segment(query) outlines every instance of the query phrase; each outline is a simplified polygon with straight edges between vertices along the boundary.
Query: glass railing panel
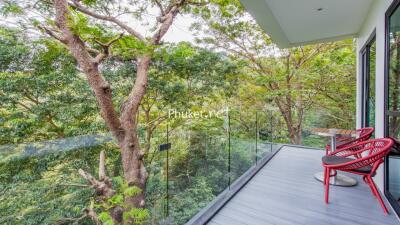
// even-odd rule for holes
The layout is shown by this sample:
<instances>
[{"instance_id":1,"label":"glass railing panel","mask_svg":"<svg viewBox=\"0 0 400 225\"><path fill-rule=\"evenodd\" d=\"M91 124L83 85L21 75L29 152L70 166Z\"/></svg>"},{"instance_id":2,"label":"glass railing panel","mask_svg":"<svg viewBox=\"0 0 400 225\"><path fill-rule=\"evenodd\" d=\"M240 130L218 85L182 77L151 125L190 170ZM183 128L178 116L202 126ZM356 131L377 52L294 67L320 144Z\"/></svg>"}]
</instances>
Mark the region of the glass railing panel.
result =
<instances>
[{"instance_id":1,"label":"glass railing panel","mask_svg":"<svg viewBox=\"0 0 400 225\"><path fill-rule=\"evenodd\" d=\"M355 117L351 115L332 115L332 113L328 111L320 109L316 110L314 109L310 109L305 113L304 117L304 121L302 131L302 135L301 144L308 147L319 148L325 148L326 145L330 143L330 138L321 136L316 134L312 129L319 128L340 129L351 130L355 130Z\"/></svg>"},{"instance_id":2,"label":"glass railing panel","mask_svg":"<svg viewBox=\"0 0 400 225\"><path fill-rule=\"evenodd\" d=\"M231 109L229 113L230 131L230 160L231 164L230 169L230 179L232 184L250 168L256 164L256 120L255 113L248 111L244 111L233 109Z\"/></svg>"},{"instance_id":3,"label":"glass railing panel","mask_svg":"<svg viewBox=\"0 0 400 225\"><path fill-rule=\"evenodd\" d=\"M228 146L227 131L223 120L217 118L214 122L207 121L215 125L211 127L200 123L174 128L169 134L171 146L168 155L169 159L168 180L168 215L166 221L172 224L183 224L189 220L218 196L222 192L227 189L229 184L228 173Z\"/></svg>"},{"instance_id":4,"label":"glass railing panel","mask_svg":"<svg viewBox=\"0 0 400 225\"><path fill-rule=\"evenodd\" d=\"M97 134L95 135L84 135L68 138L38 142L7 145L1 146L0 151L0 192L0 224L51 224L63 222L63 218L77 218L82 216L82 209L89 205L93 195L93 191L77 173L79 168L97 176L99 151L106 150L107 164L108 173L112 176L120 176L120 170L118 160L119 153L110 136L106 134ZM82 223L91 223L86 218Z\"/></svg>"},{"instance_id":5,"label":"glass railing panel","mask_svg":"<svg viewBox=\"0 0 400 225\"><path fill-rule=\"evenodd\" d=\"M162 123L152 134L150 150L148 155L146 159L146 167L148 174L148 178L146 190L146 196L147 208L149 212L149 216L148 221L149 224L158 224L163 221L167 218L167 198L166 169L166 151L159 151L159 146L163 144L168 143L167 136L167 123Z\"/></svg>"},{"instance_id":6,"label":"glass railing panel","mask_svg":"<svg viewBox=\"0 0 400 225\"><path fill-rule=\"evenodd\" d=\"M302 137L302 141L301 144L305 146L319 148L325 148L326 144L330 143L329 142L329 138L317 135L313 131L314 128L333 128L333 124L330 124L328 116L326 116L322 110L309 110L304 114L305 119L303 125Z\"/></svg>"},{"instance_id":7,"label":"glass railing panel","mask_svg":"<svg viewBox=\"0 0 400 225\"><path fill-rule=\"evenodd\" d=\"M293 142L289 136L287 124L277 111L230 110L229 116L205 121L186 121L182 122L166 121L159 125L152 134L149 151L145 157L146 167L149 174L146 191L146 202L149 215L147 224L184 224L225 190L229 189L234 182L266 156L276 151L284 144ZM58 222L64 218L79 218L82 214L81 210L88 206L94 198L93 188L86 186L87 182L78 175L78 169L83 169L97 177L99 154L101 150L106 150L107 173L115 181L122 175L121 161L118 148L110 134L83 135L72 137L31 143L9 144L0 146L0 216L0 224L19 224L26 221L32 224L50 224ZM324 114L311 113L305 115L307 119L303 126L301 145L322 148L328 140L313 134L311 130L315 127L354 129L351 125L337 128L337 124L325 118ZM144 129L139 129L141 143L146 143ZM161 151L159 146L171 143L171 148ZM91 224L86 218L82 223Z\"/></svg>"},{"instance_id":8,"label":"glass railing panel","mask_svg":"<svg viewBox=\"0 0 400 225\"><path fill-rule=\"evenodd\" d=\"M257 127L257 159L259 160L261 159L272 152L273 140L273 131L272 118L273 120L271 113L262 111L258 111L257 113L256 111Z\"/></svg>"}]
</instances>

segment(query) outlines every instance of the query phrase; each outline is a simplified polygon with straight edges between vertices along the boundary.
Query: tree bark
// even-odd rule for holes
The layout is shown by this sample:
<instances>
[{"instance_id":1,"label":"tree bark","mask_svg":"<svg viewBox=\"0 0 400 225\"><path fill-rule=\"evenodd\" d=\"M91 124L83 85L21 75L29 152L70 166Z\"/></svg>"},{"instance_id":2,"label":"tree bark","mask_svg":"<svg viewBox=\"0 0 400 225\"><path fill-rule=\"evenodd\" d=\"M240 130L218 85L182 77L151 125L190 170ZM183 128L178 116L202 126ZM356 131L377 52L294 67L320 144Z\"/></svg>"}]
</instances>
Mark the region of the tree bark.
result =
<instances>
[{"instance_id":1,"label":"tree bark","mask_svg":"<svg viewBox=\"0 0 400 225\"><path fill-rule=\"evenodd\" d=\"M134 185L143 190L141 194L130 198L126 200L129 205L133 205L141 208L145 207L145 193L146 183L148 175L143 161L144 153L140 147L139 140L136 130L137 121L135 116L139 108L140 103L146 92L147 82L147 72L151 61L151 57L146 55L138 59L137 76L134 86L126 102L123 104L121 116L122 127L125 132L125 136L120 142L123 169L125 181L130 185Z\"/></svg>"}]
</instances>

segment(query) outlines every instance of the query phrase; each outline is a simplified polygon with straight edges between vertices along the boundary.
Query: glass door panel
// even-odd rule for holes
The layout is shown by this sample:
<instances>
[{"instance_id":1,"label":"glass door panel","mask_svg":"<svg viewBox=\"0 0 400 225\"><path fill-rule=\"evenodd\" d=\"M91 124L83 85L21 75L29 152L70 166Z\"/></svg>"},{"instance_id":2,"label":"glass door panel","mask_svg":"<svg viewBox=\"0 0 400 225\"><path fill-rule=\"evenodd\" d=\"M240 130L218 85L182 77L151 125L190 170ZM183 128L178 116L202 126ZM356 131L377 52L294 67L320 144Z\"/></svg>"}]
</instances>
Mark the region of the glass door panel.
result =
<instances>
[{"instance_id":1,"label":"glass door panel","mask_svg":"<svg viewBox=\"0 0 400 225\"><path fill-rule=\"evenodd\" d=\"M362 71L362 127L375 127L375 81L376 55L376 51L375 32L369 40L365 46L361 51Z\"/></svg>"},{"instance_id":2,"label":"glass door panel","mask_svg":"<svg viewBox=\"0 0 400 225\"><path fill-rule=\"evenodd\" d=\"M386 15L386 23L387 27L386 40L386 81L385 79L386 84L385 88L386 94L385 96L386 106L385 114L386 118L386 135L400 141L400 16L399 1L396 1L389 9ZM400 210L400 153L396 146L394 147L386 159L385 182L385 193L396 212L399 214Z\"/></svg>"},{"instance_id":3,"label":"glass door panel","mask_svg":"<svg viewBox=\"0 0 400 225\"><path fill-rule=\"evenodd\" d=\"M367 90L368 90L368 103L367 109L368 109L367 113L366 122L366 127L375 127L375 98L376 100L375 93L375 87L376 69L375 71L376 65L376 46L375 37L370 47L370 53L369 62L370 60L369 67L369 73Z\"/></svg>"}]
</instances>

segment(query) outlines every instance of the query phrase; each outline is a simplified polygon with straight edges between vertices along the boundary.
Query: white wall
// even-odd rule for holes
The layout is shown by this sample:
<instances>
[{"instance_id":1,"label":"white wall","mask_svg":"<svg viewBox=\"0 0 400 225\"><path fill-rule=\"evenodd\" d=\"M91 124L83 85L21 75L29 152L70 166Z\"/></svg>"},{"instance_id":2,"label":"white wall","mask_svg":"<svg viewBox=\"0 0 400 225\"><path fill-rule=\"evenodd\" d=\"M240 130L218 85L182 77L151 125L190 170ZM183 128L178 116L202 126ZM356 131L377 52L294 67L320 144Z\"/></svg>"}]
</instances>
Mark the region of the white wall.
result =
<instances>
[{"instance_id":1,"label":"white wall","mask_svg":"<svg viewBox=\"0 0 400 225\"><path fill-rule=\"evenodd\" d=\"M361 69L359 52L375 29L376 29L376 101L375 130L375 135L377 138L384 137L384 82L385 38L385 13L392 2L392 0L375 0L374 4L371 7L369 13L365 22L357 37L357 118L357 127L361 127ZM384 183L383 174L383 166L381 166L375 177L375 181L382 192Z\"/></svg>"}]
</instances>

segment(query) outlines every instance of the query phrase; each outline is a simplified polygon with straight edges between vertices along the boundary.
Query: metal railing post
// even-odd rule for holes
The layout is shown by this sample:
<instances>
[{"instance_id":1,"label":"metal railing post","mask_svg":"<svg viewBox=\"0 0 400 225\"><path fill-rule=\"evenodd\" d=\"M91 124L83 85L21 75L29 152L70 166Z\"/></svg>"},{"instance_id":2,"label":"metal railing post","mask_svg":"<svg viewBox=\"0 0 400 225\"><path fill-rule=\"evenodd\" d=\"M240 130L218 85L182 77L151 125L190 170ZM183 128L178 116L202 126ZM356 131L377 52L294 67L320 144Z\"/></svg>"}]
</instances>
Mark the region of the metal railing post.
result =
<instances>
[{"instance_id":1,"label":"metal railing post","mask_svg":"<svg viewBox=\"0 0 400 225\"><path fill-rule=\"evenodd\" d=\"M273 120L272 109L270 112L270 133L271 139L270 148L270 152L274 151L273 150Z\"/></svg>"},{"instance_id":2,"label":"metal railing post","mask_svg":"<svg viewBox=\"0 0 400 225\"><path fill-rule=\"evenodd\" d=\"M257 166L258 160L258 112L256 112L256 122L255 126L256 128L255 141L255 160Z\"/></svg>"},{"instance_id":3,"label":"metal railing post","mask_svg":"<svg viewBox=\"0 0 400 225\"><path fill-rule=\"evenodd\" d=\"M231 179L231 139L230 135L231 129L230 118L230 114L228 111L228 186L230 191Z\"/></svg>"},{"instance_id":4,"label":"metal railing post","mask_svg":"<svg viewBox=\"0 0 400 225\"><path fill-rule=\"evenodd\" d=\"M166 168L166 196L167 200L166 207L166 216L168 219L169 215L169 150L167 150L166 153L166 161L167 159ZM169 143L169 123L167 123L167 143Z\"/></svg>"}]
</instances>

